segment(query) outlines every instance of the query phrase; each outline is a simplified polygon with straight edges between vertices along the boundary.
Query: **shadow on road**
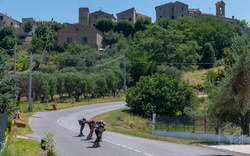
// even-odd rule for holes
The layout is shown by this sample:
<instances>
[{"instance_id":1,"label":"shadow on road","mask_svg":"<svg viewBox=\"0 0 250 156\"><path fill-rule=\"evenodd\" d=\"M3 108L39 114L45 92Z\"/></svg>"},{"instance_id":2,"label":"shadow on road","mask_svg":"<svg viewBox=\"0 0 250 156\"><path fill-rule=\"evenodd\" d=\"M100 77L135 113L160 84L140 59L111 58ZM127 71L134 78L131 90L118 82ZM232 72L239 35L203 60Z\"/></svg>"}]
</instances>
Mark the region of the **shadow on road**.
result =
<instances>
[{"instance_id":1,"label":"shadow on road","mask_svg":"<svg viewBox=\"0 0 250 156\"><path fill-rule=\"evenodd\" d=\"M210 145L220 145L220 144L224 145L228 145L230 143L221 143L213 141L199 140L197 141L192 142L189 144L197 144ZM226 154L225 156L227 156ZM216 156L216 155L215 154L215 156Z\"/></svg>"},{"instance_id":2,"label":"shadow on road","mask_svg":"<svg viewBox=\"0 0 250 156\"><path fill-rule=\"evenodd\" d=\"M235 156L233 155L201 155L204 156Z\"/></svg>"},{"instance_id":3,"label":"shadow on road","mask_svg":"<svg viewBox=\"0 0 250 156\"><path fill-rule=\"evenodd\" d=\"M79 135L75 136L72 136L78 138L84 137L84 135L82 136L77 136Z\"/></svg>"},{"instance_id":4,"label":"shadow on road","mask_svg":"<svg viewBox=\"0 0 250 156\"><path fill-rule=\"evenodd\" d=\"M98 147L88 146L90 147L85 147L87 148L91 148L95 149L96 148L100 148Z\"/></svg>"},{"instance_id":5,"label":"shadow on road","mask_svg":"<svg viewBox=\"0 0 250 156\"><path fill-rule=\"evenodd\" d=\"M88 141L88 143L94 143L94 140L91 140L83 139L80 141Z\"/></svg>"}]
</instances>

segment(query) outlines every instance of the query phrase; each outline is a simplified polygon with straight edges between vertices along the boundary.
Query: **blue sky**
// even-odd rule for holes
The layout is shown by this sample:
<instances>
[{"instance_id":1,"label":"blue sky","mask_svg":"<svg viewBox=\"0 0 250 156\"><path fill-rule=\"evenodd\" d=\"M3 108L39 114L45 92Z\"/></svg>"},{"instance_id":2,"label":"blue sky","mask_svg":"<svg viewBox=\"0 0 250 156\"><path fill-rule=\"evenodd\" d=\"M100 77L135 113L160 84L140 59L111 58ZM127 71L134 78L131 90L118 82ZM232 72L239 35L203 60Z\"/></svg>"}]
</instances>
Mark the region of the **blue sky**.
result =
<instances>
[{"instance_id":1,"label":"blue sky","mask_svg":"<svg viewBox=\"0 0 250 156\"><path fill-rule=\"evenodd\" d=\"M151 17L155 21L156 15L155 10L155 6L156 6L170 2L176 2L169 0L0 0L0 12L8 15L15 19L19 21L23 18L32 17L38 20L50 21L53 17L55 21L63 23L64 22L74 23L78 21L78 7L89 7L91 13L101 9L106 12L115 15L120 12L128 9L134 7L138 13L144 14ZM238 19L245 19L250 22L250 0L224 0L226 4L226 17L232 17L233 15ZM215 14L215 3L219 0L178 0L189 5L189 8L198 8L204 13L211 13Z\"/></svg>"}]
</instances>

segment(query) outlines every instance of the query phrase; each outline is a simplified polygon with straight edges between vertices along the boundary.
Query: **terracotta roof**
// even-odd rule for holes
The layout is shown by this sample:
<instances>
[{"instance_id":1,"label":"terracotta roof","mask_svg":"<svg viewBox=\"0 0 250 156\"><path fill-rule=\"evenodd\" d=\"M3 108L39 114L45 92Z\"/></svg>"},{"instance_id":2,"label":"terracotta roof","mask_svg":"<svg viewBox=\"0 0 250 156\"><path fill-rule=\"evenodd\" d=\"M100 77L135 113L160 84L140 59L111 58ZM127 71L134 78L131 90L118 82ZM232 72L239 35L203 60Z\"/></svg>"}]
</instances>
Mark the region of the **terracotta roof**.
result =
<instances>
[{"instance_id":1,"label":"terracotta roof","mask_svg":"<svg viewBox=\"0 0 250 156\"><path fill-rule=\"evenodd\" d=\"M152 18L149 16L148 16L138 13L136 13L136 15L143 16L147 18L151 18L150 19Z\"/></svg>"},{"instance_id":2,"label":"terracotta roof","mask_svg":"<svg viewBox=\"0 0 250 156\"><path fill-rule=\"evenodd\" d=\"M119 13L115 14L118 15L124 12L131 10L135 10L134 6L133 8L128 9Z\"/></svg>"},{"instance_id":3,"label":"terracotta roof","mask_svg":"<svg viewBox=\"0 0 250 156\"><path fill-rule=\"evenodd\" d=\"M66 29L70 29L70 27L77 27L75 26L81 27L85 27L92 30L101 35L103 35L103 33L99 30L88 25L84 25L77 23L73 24L72 24L67 27L60 30L59 31L65 30Z\"/></svg>"},{"instance_id":4,"label":"terracotta roof","mask_svg":"<svg viewBox=\"0 0 250 156\"><path fill-rule=\"evenodd\" d=\"M186 5L187 5L187 4L177 1L173 3L174 2L172 2L161 5L154 7L156 8L167 5L171 4L180 3Z\"/></svg>"},{"instance_id":5,"label":"terracotta roof","mask_svg":"<svg viewBox=\"0 0 250 156\"><path fill-rule=\"evenodd\" d=\"M113 14L110 14L101 10L98 11L96 11L89 14L94 14L99 12L110 15L111 17L112 15L114 19L116 19Z\"/></svg>"},{"instance_id":6,"label":"terracotta roof","mask_svg":"<svg viewBox=\"0 0 250 156\"><path fill-rule=\"evenodd\" d=\"M210 13L201 13L201 15L210 16L216 16Z\"/></svg>"},{"instance_id":7,"label":"terracotta roof","mask_svg":"<svg viewBox=\"0 0 250 156\"><path fill-rule=\"evenodd\" d=\"M0 16L5 16L19 23L19 24L23 24L22 23L16 20L11 17L8 16L1 13L0 12Z\"/></svg>"}]
</instances>

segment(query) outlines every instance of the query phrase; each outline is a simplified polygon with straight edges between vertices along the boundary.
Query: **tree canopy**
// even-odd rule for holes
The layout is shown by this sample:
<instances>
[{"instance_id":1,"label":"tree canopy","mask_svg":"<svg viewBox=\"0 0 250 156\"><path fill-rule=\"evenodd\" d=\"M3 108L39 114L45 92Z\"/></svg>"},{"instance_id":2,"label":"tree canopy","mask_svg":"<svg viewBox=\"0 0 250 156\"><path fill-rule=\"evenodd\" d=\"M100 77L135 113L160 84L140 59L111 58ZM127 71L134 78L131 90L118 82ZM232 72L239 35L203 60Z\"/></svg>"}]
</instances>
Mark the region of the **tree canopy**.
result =
<instances>
[{"instance_id":1,"label":"tree canopy","mask_svg":"<svg viewBox=\"0 0 250 156\"><path fill-rule=\"evenodd\" d=\"M24 32L28 33L32 30L33 26L33 25L32 21L28 20L25 24L23 28L24 30Z\"/></svg>"},{"instance_id":2,"label":"tree canopy","mask_svg":"<svg viewBox=\"0 0 250 156\"><path fill-rule=\"evenodd\" d=\"M14 83L16 83L16 78L12 75L8 74L8 68L7 57L4 56L0 54L0 113L5 113L6 111L9 115L13 110L14 112L15 107L12 103L11 105L11 100L14 99L15 95L17 94L18 89L16 88L14 88Z\"/></svg>"},{"instance_id":3,"label":"tree canopy","mask_svg":"<svg viewBox=\"0 0 250 156\"><path fill-rule=\"evenodd\" d=\"M127 38L128 36L133 34L134 26L132 23L126 20L122 20L118 21L115 25L115 26L114 30L119 33L123 33Z\"/></svg>"},{"instance_id":4,"label":"tree canopy","mask_svg":"<svg viewBox=\"0 0 250 156\"><path fill-rule=\"evenodd\" d=\"M96 24L95 27L103 32L109 32L109 31L114 29L114 25L115 25L113 21L110 19L99 19Z\"/></svg>"},{"instance_id":5,"label":"tree canopy","mask_svg":"<svg viewBox=\"0 0 250 156\"><path fill-rule=\"evenodd\" d=\"M16 33L14 28L10 26L2 26L4 27L0 27L0 47L4 48L5 49L12 49L16 43L17 38L16 37Z\"/></svg>"},{"instance_id":6,"label":"tree canopy","mask_svg":"<svg viewBox=\"0 0 250 156\"><path fill-rule=\"evenodd\" d=\"M155 113L158 115L176 116L178 112L181 112L183 116L185 107L191 106L192 99L194 95L192 88L178 80L173 78L174 77L164 74L155 74L157 75L141 77L139 81L136 84L136 86L132 87L127 90L126 98L127 106L131 108L132 113L138 115L148 118L151 118L153 113Z\"/></svg>"},{"instance_id":7,"label":"tree canopy","mask_svg":"<svg viewBox=\"0 0 250 156\"><path fill-rule=\"evenodd\" d=\"M244 134L249 134L249 121L247 117L250 113L250 105L249 101L250 97L249 95L250 89L250 63L249 65L250 55L249 44L245 38L237 36L232 42L231 50L233 54L233 61L228 62L228 59L225 59L225 68L220 75L222 75L218 81L212 81L212 84L208 85L209 95L211 102L209 108L210 116L218 120L222 123L230 122L241 126Z\"/></svg>"}]
</instances>

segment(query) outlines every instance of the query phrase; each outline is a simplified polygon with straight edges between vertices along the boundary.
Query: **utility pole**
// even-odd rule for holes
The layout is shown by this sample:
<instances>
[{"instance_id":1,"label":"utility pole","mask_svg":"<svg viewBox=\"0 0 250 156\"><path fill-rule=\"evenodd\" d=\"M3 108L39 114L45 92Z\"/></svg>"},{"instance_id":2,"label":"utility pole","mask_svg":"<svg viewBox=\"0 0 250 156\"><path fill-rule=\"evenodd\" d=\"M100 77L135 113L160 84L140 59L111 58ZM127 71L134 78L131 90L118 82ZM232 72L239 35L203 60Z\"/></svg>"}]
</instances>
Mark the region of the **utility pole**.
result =
<instances>
[{"instance_id":1,"label":"utility pole","mask_svg":"<svg viewBox=\"0 0 250 156\"><path fill-rule=\"evenodd\" d=\"M124 91L125 96L126 94L126 53L124 53L124 85L123 87Z\"/></svg>"},{"instance_id":2,"label":"utility pole","mask_svg":"<svg viewBox=\"0 0 250 156\"><path fill-rule=\"evenodd\" d=\"M51 26L53 21L53 17L51 20L51 23L49 25L49 47L48 52L50 52L50 40L51 30Z\"/></svg>"},{"instance_id":3,"label":"utility pole","mask_svg":"<svg viewBox=\"0 0 250 156\"><path fill-rule=\"evenodd\" d=\"M14 45L14 75L16 78L16 45ZM16 105L16 96L15 94L14 104ZM16 81L14 84L14 88L16 89Z\"/></svg>"},{"instance_id":4,"label":"utility pole","mask_svg":"<svg viewBox=\"0 0 250 156\"><path fill-rule=\"evenodd\" d=\"M31 95L32 81L32 51L30 54L30 68L29 83L29 103L28 110L31 111L32 111L32 100Z\"/></svg>"}]
</instances>

